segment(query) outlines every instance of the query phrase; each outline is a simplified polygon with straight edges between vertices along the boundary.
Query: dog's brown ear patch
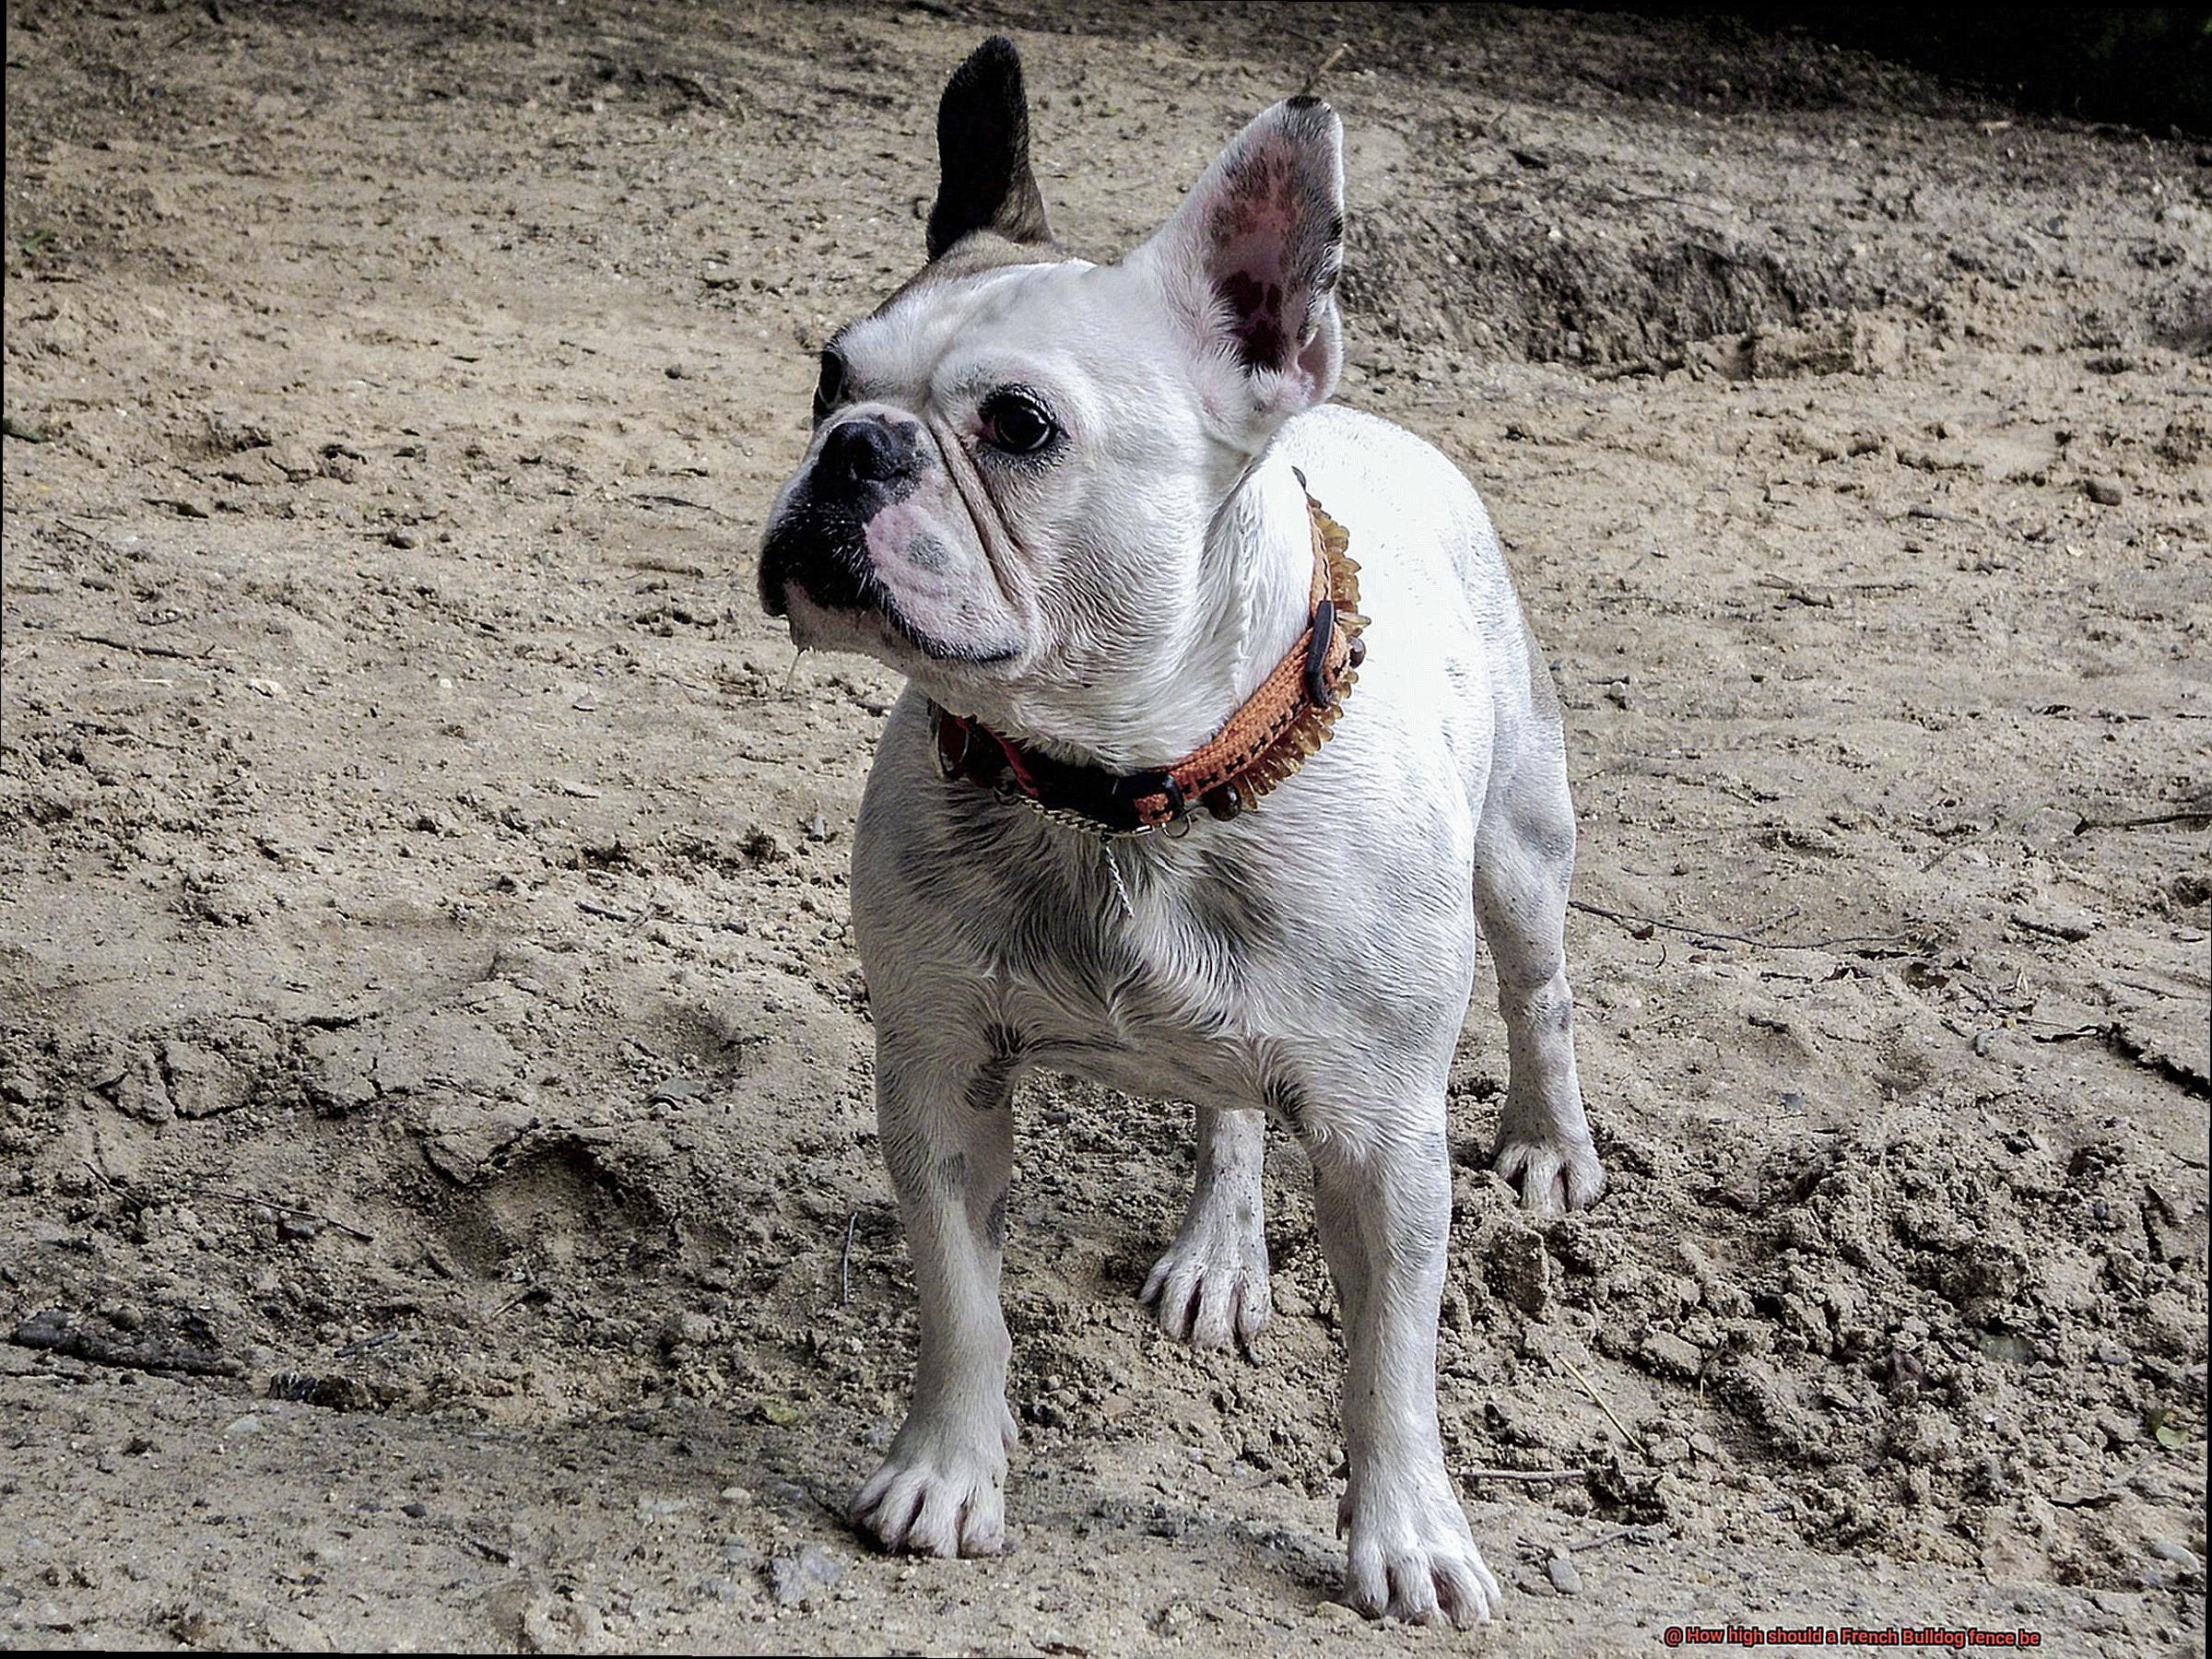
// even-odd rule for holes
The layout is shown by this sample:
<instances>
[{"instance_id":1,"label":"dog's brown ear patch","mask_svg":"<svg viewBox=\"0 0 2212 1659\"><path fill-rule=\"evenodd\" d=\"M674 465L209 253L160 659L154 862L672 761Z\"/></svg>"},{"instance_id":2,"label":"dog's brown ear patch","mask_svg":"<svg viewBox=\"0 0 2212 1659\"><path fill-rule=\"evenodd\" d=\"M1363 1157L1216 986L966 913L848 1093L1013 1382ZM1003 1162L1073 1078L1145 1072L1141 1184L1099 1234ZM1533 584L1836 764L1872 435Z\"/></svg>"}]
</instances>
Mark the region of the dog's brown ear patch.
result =
<instances>
[{"instance_id":1,"label":"dog's brown ear patch","mask_svg":"<svg viewBox=\"0 0 2212 1659\"><path fill-rule=\"evenodd\" d=\"M927 225L926 256L933 262L971 233L986 229L1018 244L1051 245L1053 239L1042 199L1030 165L1028 109L1019 56L1012 41L1002 35L987 39L952 75L941 100L937 124L941 183Z\"/></svg>"}]
</instances>

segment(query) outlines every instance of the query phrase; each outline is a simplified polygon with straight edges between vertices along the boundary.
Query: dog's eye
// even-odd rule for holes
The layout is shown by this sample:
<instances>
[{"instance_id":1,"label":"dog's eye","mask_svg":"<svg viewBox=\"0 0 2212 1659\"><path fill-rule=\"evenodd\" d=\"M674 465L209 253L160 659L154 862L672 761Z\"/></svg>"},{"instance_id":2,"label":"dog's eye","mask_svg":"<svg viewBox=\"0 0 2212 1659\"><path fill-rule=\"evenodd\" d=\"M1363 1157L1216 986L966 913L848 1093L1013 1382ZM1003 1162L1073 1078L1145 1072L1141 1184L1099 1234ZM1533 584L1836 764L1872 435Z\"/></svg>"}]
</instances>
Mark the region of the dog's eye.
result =
<instances>
[{"instance_id":1,"label":"dog's eye","mask_svg":"<svg viewBox=\"0 0 2212 1659\"><path fill-rule=\"evenodd\" d=\"M814 423L818 426L830 412L843 401L846 390L847 371L845 362L835 347L824 349L820 356L820 371L814 398L813 412Z\"/></svg>"},{"instance_id":2,"label":"dog's eye","mask_svg":"<svg viewBox=\"0 0 2212 1659\"><path fill-rule=\"evenodd\" d=\"M1041 453L1059 435L1059 429L1040 401L1033 394L1017 388L1005 388L986 397L980 409L983 436L994 447L1009 453L1026 455Z\"/></svg>"}]
</instances>

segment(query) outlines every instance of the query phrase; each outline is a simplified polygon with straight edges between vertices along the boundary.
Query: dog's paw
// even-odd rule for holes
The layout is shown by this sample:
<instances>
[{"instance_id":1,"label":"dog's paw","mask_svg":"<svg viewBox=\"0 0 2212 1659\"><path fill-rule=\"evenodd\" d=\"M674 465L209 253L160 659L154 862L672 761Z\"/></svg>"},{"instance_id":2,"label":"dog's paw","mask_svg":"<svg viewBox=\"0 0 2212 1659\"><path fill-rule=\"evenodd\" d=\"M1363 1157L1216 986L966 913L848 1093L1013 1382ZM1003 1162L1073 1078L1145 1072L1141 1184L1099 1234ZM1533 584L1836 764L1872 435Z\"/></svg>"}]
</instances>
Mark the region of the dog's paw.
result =
<instances>
[{"instance_id":1,"label":"dog's paw","mask_svg":"<svg viewBox=\"0 0 2212 1659\"><path fill-rule=\"evenodd\" d=\"M1248 1347L1268 1322L1272 1310L1265 1232L1255 1211L1244 1220L1224 1207L1193 1212L1172 1246L1152 1268L1140 1300L1155 1307L1164 1334L1201 1349L1227 1348L1233 1339Z\"/></svg>"},{"instance_id":2,"label":"dog's paw","mask_svg":"<svg viewBox=\"0 0 2212 1659\"><path fill-rule=\"evenodd\" d=\"M908 1422L896 1440L888 1457L857 1493L851 1509L852 1524L888 1553L907 1552L947 1558L994 1555L1004 1547L1004 1486L1007 1457L1018 1432L1004 1410L998 1442L977 1445L939 1428Z\"/></svg>"},{"instance_id":3,"label":"dog's paw","mask_svg":"<svg viewBox=\"0 0 2212 1659\"><path fill-rule=\"evenodd\" d=\"M1604 1190L1605 1175L1593 1143L1586 1136L1571 1141L1559 1136L1519 1135L1509 1130L1502 1133L1492 1167L1517 1190L1523 1208L1543 1218L1588 1207Z\"/></svg>"},{"instance_id":4,"label":"dog's paw","mask_svg":"<svg viewBox=\"0 0 2212 1659\"><path fill-rule=\"evenodd\" d=\"M1475 1545L1462 1510L1439 1474L1436 1484L1420 1480L1390 1502L1357 1502L1347 1494L1339 1511L1339 1530L1348 1535L1347 1590L1349 1605L1367 1616L1428 1623L1441 1617L1459 1628L1489 1621L1501 1605L1501 1590Z\"/></svg>"}]
</instances>

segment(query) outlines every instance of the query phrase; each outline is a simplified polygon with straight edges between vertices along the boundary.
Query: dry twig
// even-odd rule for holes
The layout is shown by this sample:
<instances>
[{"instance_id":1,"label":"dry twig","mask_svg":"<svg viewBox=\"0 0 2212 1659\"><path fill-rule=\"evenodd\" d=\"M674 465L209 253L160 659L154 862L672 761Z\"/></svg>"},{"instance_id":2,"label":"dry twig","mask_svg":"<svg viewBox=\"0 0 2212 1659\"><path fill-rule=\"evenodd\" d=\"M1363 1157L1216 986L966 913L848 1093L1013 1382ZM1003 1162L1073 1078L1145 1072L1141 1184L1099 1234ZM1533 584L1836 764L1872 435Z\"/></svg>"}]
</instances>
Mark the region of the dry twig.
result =
<instances>
[{"instance_id":1,"label":"dry twig","mask_svg":"<svg viewBox=\"0 0 2212 1659\"><path fill-rule=\"evenodd\" d=\"M1630 929L1635 937L1650 938L1650 930L1661 929L1696 938L1724 940L1749 946L1779 949L1825 949L1846 945L1904 943L1911 935L1903 932L1884 935L1840 935L1804 940L1768 940L1747 934L1731 932L1712 927L1688 925L1618 912L1580 900L1571 900L1571 908L1615 922Z\"/></svg>"},{"instance_id":2,"label":"dry twig","mask_svg":"<svg viewBox=\"0 0 2212 1659\"><path fill-rule=\"evenodd\" d=\"M1642 1442L1621 1420L1598 1393L1584 1373L1571 1360L1562 1354L1559 1356L1560 1361L1608 1420L1641 1454L1648 1455Z\"/></svg>"},{"instance_id":3,"label":"dry twig","mask_svg":"<svg viewBox=\"0 0 2212 1659\"><path fill-rule=\"evenodd\" d=\"M1348 42L1337 46L1308 74L1300 89L1300 96L1312 96L1323 78L1349 51Z\"/></svg>"},{"instance_id":4,"label":"dry twig","mask_svg":"<svg viewBox=\"0 0 2212 1659\"><path fill-rule=\"evenodd\" d=\"M2077 837L2092 830L2129 829L2174 824L2212 825L2212 809L2185 808L2166 813L2121 818L2102 819L2081 815L2073 833Z\"/></svg>"},{"instance_id":5,"label":"dry twig","mask_svg":"<svg viewBox=\"0 0 2212 1659\"><path fill-rule=\"evenodd\" d=\"M1630 1524L1592 1538L1570 1544L1568 1547L1571 1553L1597 1549L1620 1541L1631 1539L1641 1542L1649 1541L1651 1535L1649 1527Z\"/></svg>"},{"instance_id":6,"label":"dry twig","mask_svg":"<svg viewBox=\"0 0 2212 1659\"><path fill-rule=\"evenodd\" d=\"M312 1219L363 1242L374 1241L373 1235L317 1211L282 1203L262 1196L201 1185L193 1190L199 1194L251 1206L256 1205L283 1213Z\"/></svg>"},{"instance_id":7,"label":"dry twig","mask_svg":"<svg viewBox=\"0 0 2212 1659\"><path fill-rule=\"evenodd\" d=\"M211 653L206 652L188 652L156 643L135 642L103 634L73 632L65 636L81 642L101 645L138 654L190 662L205 661Z\"/></svg>"}]
</instances>

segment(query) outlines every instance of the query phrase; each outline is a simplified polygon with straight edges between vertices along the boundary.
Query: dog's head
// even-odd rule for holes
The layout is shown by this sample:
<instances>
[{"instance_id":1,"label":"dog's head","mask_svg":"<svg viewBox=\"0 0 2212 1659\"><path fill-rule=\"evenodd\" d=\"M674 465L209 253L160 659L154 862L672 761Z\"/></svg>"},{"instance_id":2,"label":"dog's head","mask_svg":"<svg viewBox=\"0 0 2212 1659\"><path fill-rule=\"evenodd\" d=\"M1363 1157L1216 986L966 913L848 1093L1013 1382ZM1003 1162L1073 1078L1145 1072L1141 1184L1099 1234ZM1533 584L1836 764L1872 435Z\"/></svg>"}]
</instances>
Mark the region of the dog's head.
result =
<instances>
[{"instance_id":1,"label":"dog's head","mask_svg":"<svg viewBox=\"0 0 2212 1659\"><path fill-rule=\"evenodd\" d=\"M1334 293L1342 233L1340 124L1321 100L1295 97L1259 114L1215 161L1166 226L1116 265L1092 265L1057 251L1030 163L1028 111L1015 47L994 37L952 76L939 111L940 186L927 226L928 265L873 313L841 329L823 351L808 453L777 498L763 544L760 594L801 646L863 651L906 673L946 707L1046 742L1082 739L1068 723L1175 670L1222 609L1206 596L1234 589L1242 572L1211 568L1212 528L1283 421L1328 396L1342 359Z\"/></svg>"}]
</instances>

